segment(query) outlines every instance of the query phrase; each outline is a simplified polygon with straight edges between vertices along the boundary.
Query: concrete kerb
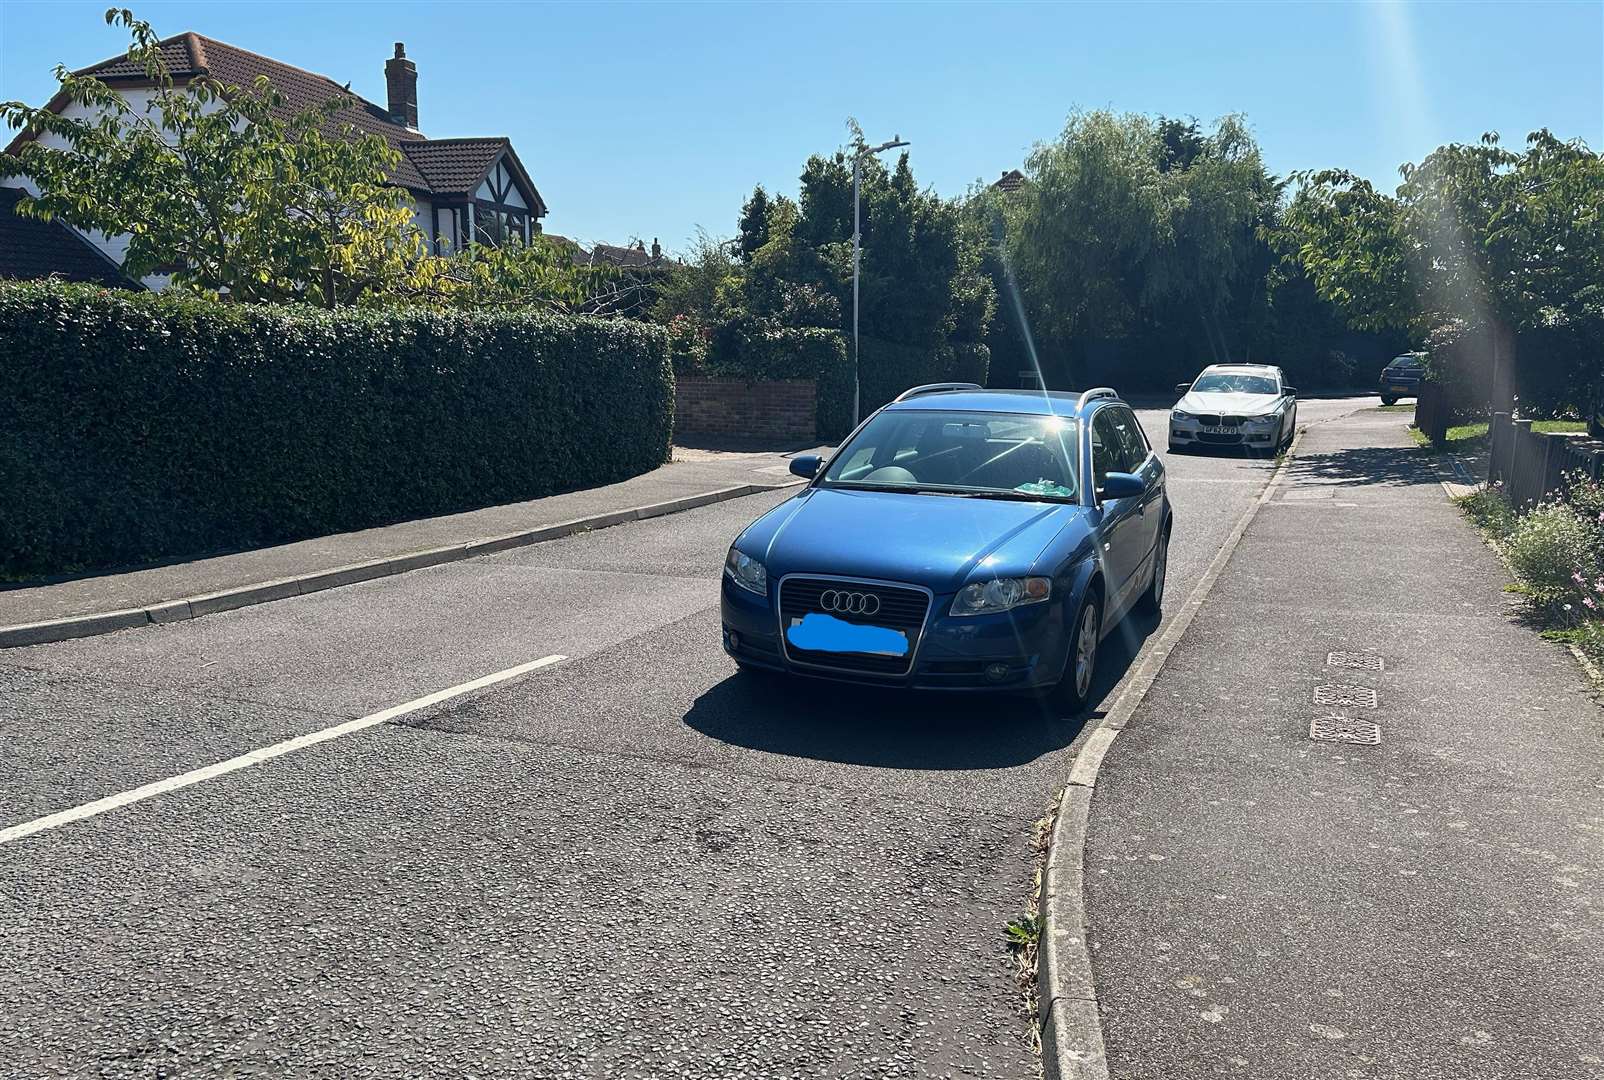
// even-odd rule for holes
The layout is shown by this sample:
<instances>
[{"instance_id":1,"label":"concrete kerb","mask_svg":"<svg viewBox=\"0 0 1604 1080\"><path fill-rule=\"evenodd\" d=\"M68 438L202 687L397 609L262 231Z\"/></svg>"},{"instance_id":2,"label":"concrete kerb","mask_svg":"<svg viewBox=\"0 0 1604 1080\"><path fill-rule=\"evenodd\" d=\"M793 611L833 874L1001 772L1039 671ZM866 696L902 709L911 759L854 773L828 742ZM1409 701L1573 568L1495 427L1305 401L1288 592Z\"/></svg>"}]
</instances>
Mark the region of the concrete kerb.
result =
<instances>
[{"instance_id":1,"label":"concrete kerb","mask_svg":"<svg viewBox=\"0 0 1604 1080\"><path fill-rule=\"evenodd\" d=\"M172 623L215 613L321 591L432 566L469 559L628 522L653 518L799 484L801 480L782 484L743 484L642 506L577 518L528 530L376 559L326 570L133 608L26 624L0 626L0 650L108 633L143 625Z\"/></svg>"},{"instance_id":2,"label":"concrete kerb","mask_svg":"<svg viewBox=\"0 0 1604 1080\"><path fill-rule=\"evenodd\" d=\"M1272 499L1308 428L1302 428L1258 497L1237 523L1176 616L1133 671L1123 691L1079 749L1060 797L1041 882L1039 905L1043 923L1037 954L1037 992L1045 1080L1105 1080L1109 1077L1088 942L1084 890L1084 856L1094 786L1103 761L1190 626L1259 510Z\"/></svg>"}]
</instances>

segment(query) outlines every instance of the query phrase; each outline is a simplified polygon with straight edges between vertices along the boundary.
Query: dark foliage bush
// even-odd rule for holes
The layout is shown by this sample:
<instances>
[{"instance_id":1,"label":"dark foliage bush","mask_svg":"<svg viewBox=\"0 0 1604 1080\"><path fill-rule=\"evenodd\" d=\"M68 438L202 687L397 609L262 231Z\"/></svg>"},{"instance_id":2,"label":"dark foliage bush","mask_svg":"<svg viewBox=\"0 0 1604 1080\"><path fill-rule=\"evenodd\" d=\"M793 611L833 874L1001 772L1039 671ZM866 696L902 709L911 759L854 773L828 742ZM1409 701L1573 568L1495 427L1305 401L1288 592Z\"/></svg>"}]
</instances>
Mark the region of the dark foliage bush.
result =
<instances>
[{"instance_id":1,"label":"dark foliage bush","mask_svg":"<svg viewBox=\"0 0 1604 1080\"><path fill-rule=\"evenodd\" d=\"M731 320L716 330L702 372L710 376L752 380L815 379L816 388L816 435L820 440L834 442L851 429L852 381L846 342L838 331L814 328L768 328L755 318Z\"/></svg>"},{"instance_id":2,"label":"dark foliage bush","mask_svg":"<svg viewBox=\"0 0 1604 1080\"><path fill-rule=\"evenodd\" d=\"M172 295L114 293L93 287L26 282L0 284L0 573L14 576L118 565L279 542L519 500L625 479L662 463L669 453L674 383L664 332L640 323L513 313L441 312L417 309L331 312L296 306L225 305Z\"/></svg>"}]
</instances>

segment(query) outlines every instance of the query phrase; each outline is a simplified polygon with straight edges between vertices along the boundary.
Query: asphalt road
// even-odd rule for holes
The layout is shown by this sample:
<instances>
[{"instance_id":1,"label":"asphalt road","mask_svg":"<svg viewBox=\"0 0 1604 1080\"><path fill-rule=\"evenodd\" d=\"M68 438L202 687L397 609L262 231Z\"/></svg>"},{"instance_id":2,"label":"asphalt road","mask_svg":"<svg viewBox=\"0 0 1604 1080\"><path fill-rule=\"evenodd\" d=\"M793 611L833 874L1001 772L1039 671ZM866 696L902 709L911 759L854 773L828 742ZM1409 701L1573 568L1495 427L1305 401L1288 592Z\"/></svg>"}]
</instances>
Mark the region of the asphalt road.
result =
<instances>
[{"instance_id":1,"label":"asphalt road","mask_svg":"<svg viewBox=\"0 0 1604 1080\"><path fill-rule=\"evenodd\" d=\"M534 674L240 771L0 846L0 1076L89 1076L1033 1076L1038 1067L1000 931L1024 907L1033 871L1029 834L1062 781L1080 724L1019 700L901 698L853 689L740 680L718 647L717 579L726 545L743 524L786 496L770 494L200 620L0 653L0 828L19 824L553 654L569 658ZM1184 597L1270 473L1264 459L1188 457L1169 462L1176 515L1169 596ZM1131 625L1105 652L1104 701L1153 625ZM1358 400L1303 403L1305 424L1360 408ZM1161 443L1163 412L1141 412L1142 422Z\"/></svg>"}]
</instances>

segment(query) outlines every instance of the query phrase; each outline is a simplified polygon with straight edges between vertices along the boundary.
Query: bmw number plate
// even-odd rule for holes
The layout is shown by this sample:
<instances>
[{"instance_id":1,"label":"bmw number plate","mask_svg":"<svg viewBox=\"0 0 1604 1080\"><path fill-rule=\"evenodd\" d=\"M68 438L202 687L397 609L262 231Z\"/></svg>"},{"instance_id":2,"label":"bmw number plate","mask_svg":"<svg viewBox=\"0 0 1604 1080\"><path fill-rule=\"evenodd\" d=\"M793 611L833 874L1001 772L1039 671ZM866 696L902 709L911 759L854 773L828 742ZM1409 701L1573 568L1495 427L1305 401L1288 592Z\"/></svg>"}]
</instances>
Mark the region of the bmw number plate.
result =
<instances>
[{"instance_id":1,"label":"bmw number plate","mask_svg":"<svg viewBox=\"0 0 1604 1080\"><path fill-rule=\"evenodd\" d=\"M896 657L906 656L909 649L908 635L900 630L848 622L826 613L814 612L799 618L792 617L787 630L787 641L794 647L808 651L863 654Z\"/></svg>"},{"instance_id":2,"label":"bmw number plate","mask_svg":"<svg viewBox=\"0 0 1604 1080\"><path fill-rule=\"evenodd\" d=\"M1203 426L1201 430L1205 433L1219 435L1236 435L1240 433L1240 428L1233 426Z\"/></svg>"}]
</instances>

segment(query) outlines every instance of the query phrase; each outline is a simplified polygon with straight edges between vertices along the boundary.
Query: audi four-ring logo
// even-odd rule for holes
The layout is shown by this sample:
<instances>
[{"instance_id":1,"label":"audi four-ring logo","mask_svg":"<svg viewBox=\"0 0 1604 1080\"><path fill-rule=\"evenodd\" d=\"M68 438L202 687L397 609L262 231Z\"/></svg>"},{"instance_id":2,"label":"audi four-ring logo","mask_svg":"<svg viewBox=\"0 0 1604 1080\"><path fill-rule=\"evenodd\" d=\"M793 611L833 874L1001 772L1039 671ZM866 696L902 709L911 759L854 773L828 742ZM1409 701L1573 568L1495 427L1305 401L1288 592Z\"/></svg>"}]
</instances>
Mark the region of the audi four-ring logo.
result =
<instances>
[{"instance_id":1,"label":"audi four-ring logo","mask_svg":"<svg viewBox=\"0 0 1604 1080\"><path fill-rule=\"evenodd\" d=\"M820 606L823 610L839 614L862 615L875 615L880 609L880 599L873 594L832 589L822 593L819 599Z\"/></svg>"}]
</instances>

